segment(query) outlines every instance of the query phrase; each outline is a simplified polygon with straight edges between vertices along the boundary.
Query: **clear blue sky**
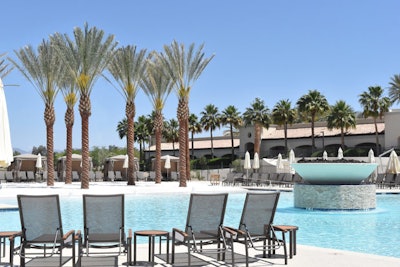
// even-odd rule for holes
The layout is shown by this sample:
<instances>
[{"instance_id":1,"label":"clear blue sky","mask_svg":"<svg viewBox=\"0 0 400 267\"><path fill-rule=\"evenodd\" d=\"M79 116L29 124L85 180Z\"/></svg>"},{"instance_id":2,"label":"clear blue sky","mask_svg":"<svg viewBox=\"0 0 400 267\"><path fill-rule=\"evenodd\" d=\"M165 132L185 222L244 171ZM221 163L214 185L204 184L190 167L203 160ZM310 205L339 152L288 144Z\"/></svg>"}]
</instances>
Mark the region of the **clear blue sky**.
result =
<instances>
[{"instance_id":1,"label":"clear blue sky","mask_svg":"<svg viewBox=\"0 0 400 267\"><path fill-rule=\"evenodd\" d=\"M176 40L187 45L204 43L206 56L216 55L194 85L190 98L190 111L198 116L207 104L215 104L221 111L229 105L235 105L242 113L256 97L262 98L270 109L281 99L289 99L293 104L311 89L316 89L326 96L331 105L342 98L357 111L361 110L358 100L360 94L370 86L381 85L387 94L389 79L400 72L400 1L396 0L306 0L298 1L276 0L239 1L233 0L205 0L199 1L177 0L145 0L141 1L115 0L78 0L2 0L1 5L1 31L0 52L15 58L13 51L31 43L35 48L43 39L56 32L71 34L75 26L83 28L85 22L115 36L120 46L135 45L141 49L160 51L164 45ZM30 152L33 146L46 145L45 126L43 118L44 105L36 90L15 70L2 81L6 84L19 84L19 87L5 87L8 107L13 147ZM116 131L117 123L124 118L125 105L124 98L109 84L101 79L95 85L92 94L92 115L90 119L90 147L114 145L124 147L126 140L120 140ZM54 130L55 150L65 150L65 127L64 120L65 106L60 93L55 105L56 115ZM136 100L137 116L150 114L152 109L148 98L140 91ZM168 99L163 115L168 119L175 118L177 105L176 96L173 92ZM73 148L81 148L80 114L76 108ZM209 132L201 135L209 137Z\"/></svg>"}]
</instances>

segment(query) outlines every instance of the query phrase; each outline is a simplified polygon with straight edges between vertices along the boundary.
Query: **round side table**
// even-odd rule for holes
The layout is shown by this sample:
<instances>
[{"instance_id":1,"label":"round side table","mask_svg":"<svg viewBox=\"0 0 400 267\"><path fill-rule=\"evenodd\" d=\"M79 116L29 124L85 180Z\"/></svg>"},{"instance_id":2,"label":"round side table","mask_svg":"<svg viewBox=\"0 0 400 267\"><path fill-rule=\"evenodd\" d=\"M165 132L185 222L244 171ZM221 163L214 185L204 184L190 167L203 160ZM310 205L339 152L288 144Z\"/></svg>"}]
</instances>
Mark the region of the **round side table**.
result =
<instances>
[{"instance_id":1,"label":"round side table","mask_svg":"<svg viewBox=\"0 0 400 267\"><path fill-rule=\"evenodd\" d=\"M169 233L168 231L158 230L141 230L139 231L135 231L134 234L134 258L133 265L136 265L137 245L137 236L141 236L148 237L148 249L149 263L150 261L154 267L155 242L155 238L159 236L159 253L161 253L161 246L162 238L164 237L167 242L166 250L167 256L167 263L169 263Z\"/></svg>"}]
</instances>

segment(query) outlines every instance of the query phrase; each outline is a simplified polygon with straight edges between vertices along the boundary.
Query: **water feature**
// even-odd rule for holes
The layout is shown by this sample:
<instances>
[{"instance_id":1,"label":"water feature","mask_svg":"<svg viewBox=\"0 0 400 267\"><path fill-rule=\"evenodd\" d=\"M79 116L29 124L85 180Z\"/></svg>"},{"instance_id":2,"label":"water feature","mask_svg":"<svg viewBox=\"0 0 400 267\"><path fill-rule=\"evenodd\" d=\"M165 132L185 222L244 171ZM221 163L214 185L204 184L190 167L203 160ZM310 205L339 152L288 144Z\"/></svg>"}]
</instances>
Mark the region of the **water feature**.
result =
<instances>
[{"instance_id":1,"label":"water feature","mask_svg":"<svg viewBox=\"0 0 400 267\"><path fill-rule=\"evenodd\" d=\"M379 166L375 163L353 162L318 162L312 162L292 163L291 166L303 179L306 182L302 184L295 184L294 189L294 206L298 208L329 210L367 210L376 208L376 188L374 184L362 184L361 182L366 179Z\"/></svg>"}]
</instances>

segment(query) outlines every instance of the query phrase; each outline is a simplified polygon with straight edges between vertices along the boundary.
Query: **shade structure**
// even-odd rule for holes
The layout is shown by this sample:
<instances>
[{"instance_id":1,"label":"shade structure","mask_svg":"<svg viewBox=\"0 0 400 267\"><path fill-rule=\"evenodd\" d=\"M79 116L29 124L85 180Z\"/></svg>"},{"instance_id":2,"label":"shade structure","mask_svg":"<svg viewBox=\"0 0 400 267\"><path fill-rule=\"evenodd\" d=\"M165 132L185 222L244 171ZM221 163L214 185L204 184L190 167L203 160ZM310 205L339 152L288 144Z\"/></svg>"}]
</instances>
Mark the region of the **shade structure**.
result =
<instances>
[{"instance_id":1,"label":"shade structure","mask_svg":"<svg viewBox=\"0 0 400 267\"><path fill-rule=\"evenodd\" d=\"M387 168L387 173L395 174L399 174L400 172L400 162L397 155L395 151L393 150L390 154L388 163Z\"/></svg>"},{"instance_id":2,"label":"shade structure","mask_svg":"<svg viewBox=\"0 0 400 267\"><path fill-rule=\"evenodd\" d=\"M41 169L42 167L42 158L40 153L38 153L35 166L37 169Z\"/></svg>"},{"instance_id":3,"label":"shade structure","mask_svg":"<svg viewBox=\"0 0 400 267\"><path fill-rule=\"evenodd\" d=\"M7 107L3 83L0 77L0 167L8 167L13 160L13 153L10 134L10 130L9 123Z\"/></svg>"},{"instance_id":4,"label":"shade structure","mask_svg":"<svg viewBox=\"0 0 400 267\"><path fill-rule=\"evenodd\" d=\"M324 151L323 154L323 160L328 160L328 155L326 151Z\"/></svg>"},{"instance_id":5,"label":"shade structure","mask_svg":"<svg viewBox=\"0 0 400 267\"><path fill-rule=\"evenodd\" d=\"M292 148L289 153L289 158L288 156L289 162L290 163L295 163L295 154Z\"/></svg>"},{"instance_id":6,"label":"shade structure","mask_svg":"<svg viewBox=\"0 0 400 267\"><path fill-rule=\"evenodd\" d=\"M253 165L253 169L257 170L258 169L260 168L259 156L257 152L254 154Z\"/></svg>"},{"instance_id":7,"label":"shade structure","mask_svg":"<svg viewBox=\"0 0 400 267\"><path fill-rule=\"evenodd\" d=\"M338 150L338 154L337 158L339 159L343 159L343 152L342 148L339 148Z\"/></svg>"},{"instance_id":8,"label":"shade structure","mask_svg":"<svg viewBox=\"0 0 400 267\"><path fill-rule=\"evenodd\" d=\"M129 159L128 155L125 155L124 161L123 164L123 168L126 169L129 167Z\"/></svg>"}]
</instances>

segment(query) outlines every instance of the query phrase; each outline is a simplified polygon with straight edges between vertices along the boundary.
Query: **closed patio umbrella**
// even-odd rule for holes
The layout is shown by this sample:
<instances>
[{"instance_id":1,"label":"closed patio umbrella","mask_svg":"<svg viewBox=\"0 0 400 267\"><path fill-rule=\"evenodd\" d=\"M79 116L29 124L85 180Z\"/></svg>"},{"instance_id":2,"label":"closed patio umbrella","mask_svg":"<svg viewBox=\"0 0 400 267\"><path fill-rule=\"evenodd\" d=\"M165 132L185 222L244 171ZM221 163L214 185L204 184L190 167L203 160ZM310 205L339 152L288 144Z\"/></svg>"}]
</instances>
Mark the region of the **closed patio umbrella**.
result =
<instances>
[{"instance_id":1,"label":"closed patio umbrella","mask_svg":"<svg viewBox=\"0 0 400 267\"><path fill-rule=\"evenodd\" d=\"M246 170L247 176L246 176L248 179L248 172L250 168L251 170L251 164L250 155L248 151L245 154L244 167L242 167Z\"/></svg>"},{"instance_id":2,"label":"closed patio umbrella","mask_svg":"<svg viewBox=\"0 0 400 267\"><path fill-rule=\"evenodd\" d=\"M337 158L340 160L341 159L343 159L343 152L342 148L339 148L338 150L338 154Z\"/></svg>"},{"instance_id":3,"label":"closed patio umbrella","mask_svg":"<svg viewBox=\"0 0 400 267\"><path fill-rule=\"evenodd\" d=\"M167 155L165 161L164 167L167 171L167 181L168 179L168 171L171 167L170 157L171 156Z\"/></svg>"},{"instance_id":4,"label":"closed patio umbrella","mask_svg":"<svg viewBox=\"0 0 400 267\"><path fill-rule=\"evenodd\" d=\"M3 83L0 77L0 167L8 167L13 160L13 153L10 134L10 130L8 116L7 107Z\"/></svg>"},{"instance_id":5,"label":"closed patio umbrella","mask_svg":"<svg viewBox=\"0 0 400 267\"><path fill-rule=\"evenodd\" d=\"M254 155L253 164L253 169L258 170L260 167L259 157L257 151Z\"/></svg>"},{"instance_id":6,"label":"closed patio umbrella","mask_svg":"<svg viewBox=\"0 0 400 267\"><path fill-rule=\"evenodd\" d=\"M394 174L399 174L400 172L400 162L397 155L395 151L394 150L390 153L389 160L387 167L387 173Z\"/></svg>"},{"instance_id":7,"label":"closed patio umbrella","mask_svg":"<svg viewBox=\"0 0 400 267\"><path fill-rule=\"evenodd\" d=\"M323 154L323 160L328 160L328 155L326 151L324 151Z\"/></svg>"},{"instance_id":8,"label":"closed patio umbrella","mask_svg":"<svg viewBox=\"0 0 400 267\"><path fill-rule=\"evenodd\" d=\"M127 170L129 166L129 159L128 155L125 155L124 161L123 164L123 169L125 169L125 179L127 176Z\"/></svg>"},{"instance_id":9,"label":"closed patio umbrella","mask_svg":"<svg viewBox=\"0 0 400 267\"><path fill-rule=\"evenodd\" d=\"M368 155L368 162L370 163L374 163L376 162L374 154L374 151L371 149L370 148Z\"/></svg>"},{"instance_id":10,"label":"closed patio umbrella","mask_svg":"<svg viewBox=\"0 0 400 267\"><path fill-rule=\"evenodd\" d=\"M289 163L295 163L295 154L292 148L289 153Z\"/></svg>"},{"instance_id":11,"label":"closed patio umbrella","mask_svg":"<svg viewBox=\"0 0 400 267\"><path fill-rule=\"evenodd\" d=\"M277 169L282 169L284 168L283 163L282 156L279 152L278 156L277 161L276 167L277 165Z\"/></svg>"},{"instance_id":12,"label":"closed patio umbrella","mask_svg":"<svg viewBox=\"0 0 400 267\"><path fill-rule=\"evenodd\" d=\"M35 166L37 169L41 169L42 167L42 158L40 153L38 153Z\"/></svg>"}]
</instances>

